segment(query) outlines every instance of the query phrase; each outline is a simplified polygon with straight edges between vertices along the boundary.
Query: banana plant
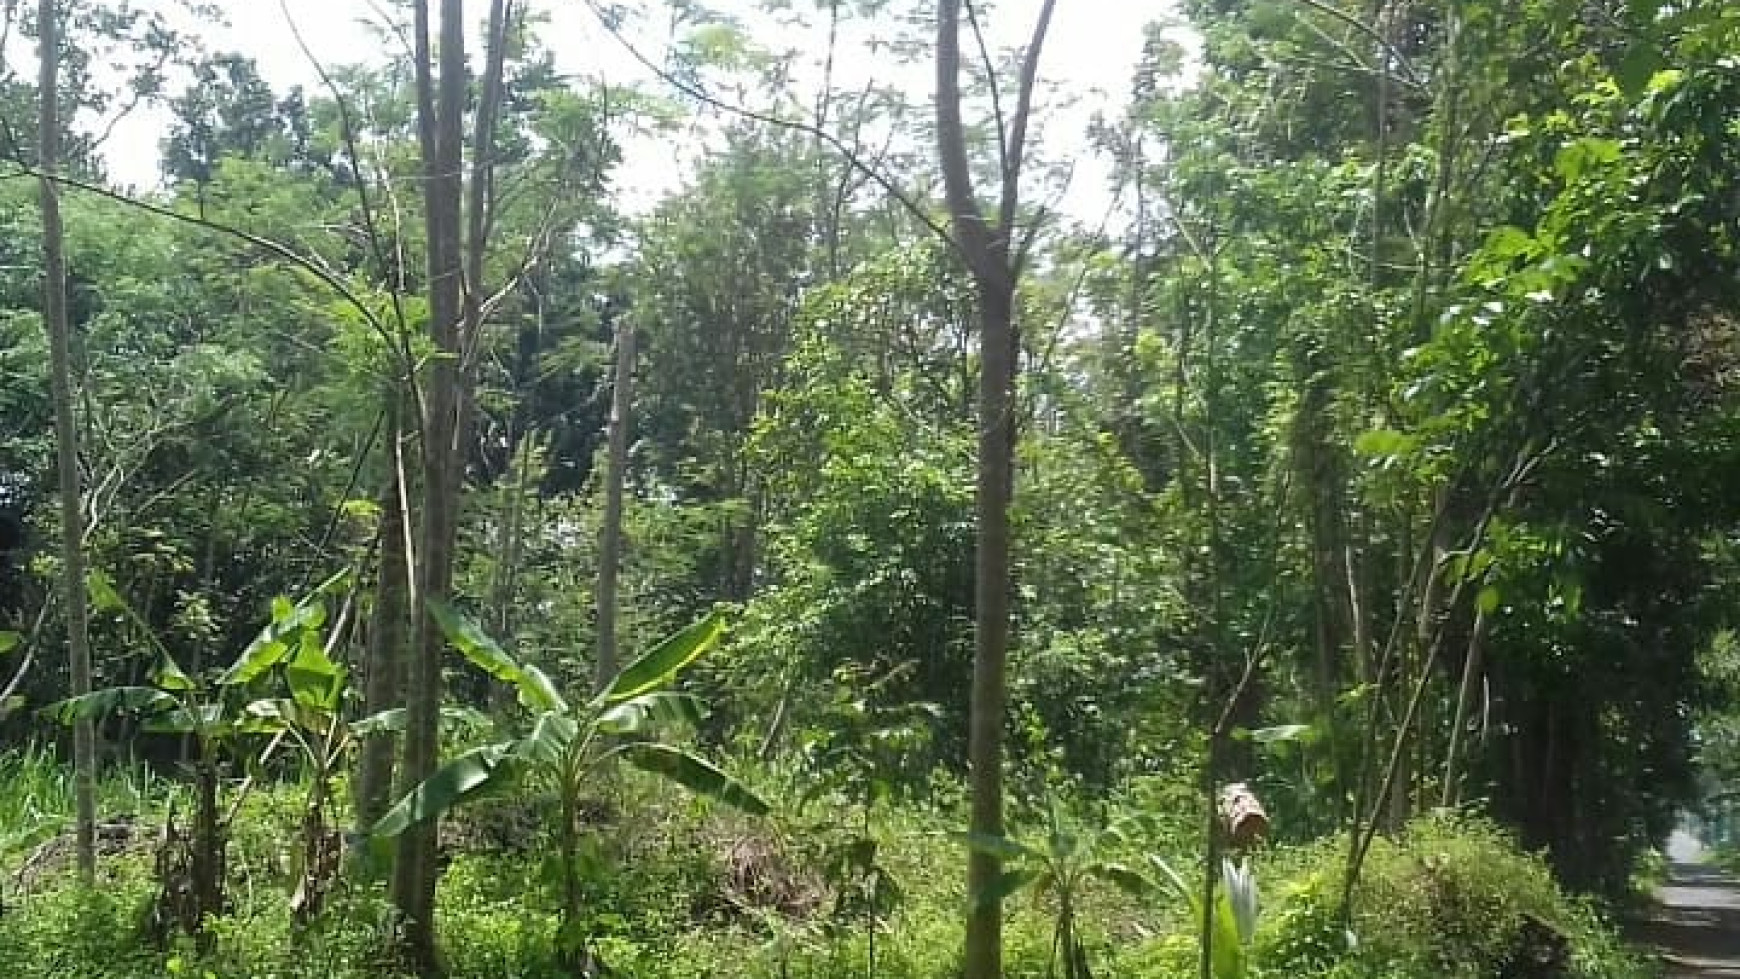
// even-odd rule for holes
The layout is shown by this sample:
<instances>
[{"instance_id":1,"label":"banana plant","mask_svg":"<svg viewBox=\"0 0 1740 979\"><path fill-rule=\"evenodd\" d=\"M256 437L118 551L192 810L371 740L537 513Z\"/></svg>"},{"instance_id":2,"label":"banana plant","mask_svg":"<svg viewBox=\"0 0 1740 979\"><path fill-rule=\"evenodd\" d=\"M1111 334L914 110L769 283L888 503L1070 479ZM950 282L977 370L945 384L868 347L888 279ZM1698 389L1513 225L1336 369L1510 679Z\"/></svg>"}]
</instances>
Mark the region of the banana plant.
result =
<instances>
[{"instance_id":1,"label":"banana plant","mask_svg":"<svg viewBox=\"0 0 1740 979\"><path fill-rule=\"evenodd\" d=\"M1133 840L1139 830L1149 836L1151 821L1135 816L1085 834L1067 824L1053 799L1048 808L1048 827L1044 839L1030 843L1006 837L967 834L968 846L1000 857L1009 867L997 883L995 897L1006 898L1025 891L1052 899L1054 922L1050 974L1065 979L1092 979L1089 959L1078 928L1082 897L1091 881L1106 883L1139 900L1149 900L1173 891L1185 900L1199 925L1202 920L1201 897L1163 857L1152 851L1141 854L1143 863L1134 865L1116 856L1139 848ZM1241 979L1248 974L1247 952L1254 933L1257 912L1255 880L1247 865L1223 861L1223 886L1218 889L1211 952L1214 979Z\"/></svg>"},{"instance_id":2,"label":"banana plant","mask_svg":"<svg viewBox=\"0 0 1740 979\"><path fill-rule=\"evenodd\" d=\"M256 699L242 709L244 726L251 732L274 735L258 758L262 766L286 744L299 752L308 787L300 825L302 855L296 884L289 901L293 922L306 926L319 914L341 867L343 837L328 817L334 780L343 770L358 739L370 733L404 729L404 709L389 710L367 718L348 720L343 710L349 690L348 671L330 657L334 638L321 639L318 622L304 625L294 654L286 643L281 649L266 649L252 659L239 661L225 676L232 682L253 685L270 673L281 676L283 695Z\"/></svg>"},{"instance_id":3,"label":"banana plant","mask_svg":"<svg viewBox=\"0 0 1740 979\"><path fill-rule=\"evenodd\" d=\"M172 926L200 937L207 917L224 910L228 826L236 808L226 817L219 809L219 766L225 752L234 750L243 736L271 730L240 704L246 689L282 663L288 675L312 675L329 663L320 633L328 615L327 600L348 584L349 576L343 572L326 581L299 602L276 598L270 621L215 680L185 673L147 624L100 573L91 575L91 593L96 610L116 613L132 623L158 655L149 686L120 686L99 690L44 707L43 714L65 724L123 714L137 715L146 733L185 735L193 739L194 808L191 831L183 837L170 812L158 858L159 897L153 911L153 930L161 940Z\"/></svg>"},{"instance_id":4,"label":"banana plant","mask_svg":"<svg viewBox=\"0 0 1740 979\"><path fill-rule=\"evenodd\" d=\"M1002 900L1028 890L1038 899L1051 898L1053 913L1053 936L1049 974L1067 979L1092 979L1089 959L1077 925L1081 902L1088 884L1095 879L1127 889L1142 878L1102 855L1113 845L1125 839L1115 827L1083 835L1061 816L1055 800L1049 801L1047 833L1042 840L1027 842L1008 837L971 833L965 839L971 848L1000 857L1008 868L1001 876L992 895L974 895L974 901Z\"/></svg>"},{"instance_id":5,"label":"banana plant","mask_svg":"<svg viewBox=\"0 0 1740 979\"><path fill-rule=\"evenodd\" d=\"M661 642L621 671L602 692L581 704L570 703L539 668L517 662L474 623L446 604L428 601L429 611L451 645L473 665L513 688L533 719L524 736L472 748L444 765L391 808L371 830L373 836L390 837L518 779L533 779L551 787L559 804L558 843L562 898L558 953L567 965L579 965L591 952L582 921L582 857L578 824L583 792L600 770L619 760L672 781L685 788L757 816L769 812L767 804L745 786L699 756L656 738L659 728L672 724L695 724L704 713L699 699L667 689L681 672L717 644L725 629L722 617L716 612Z\"/></svg>"}]
</instances>

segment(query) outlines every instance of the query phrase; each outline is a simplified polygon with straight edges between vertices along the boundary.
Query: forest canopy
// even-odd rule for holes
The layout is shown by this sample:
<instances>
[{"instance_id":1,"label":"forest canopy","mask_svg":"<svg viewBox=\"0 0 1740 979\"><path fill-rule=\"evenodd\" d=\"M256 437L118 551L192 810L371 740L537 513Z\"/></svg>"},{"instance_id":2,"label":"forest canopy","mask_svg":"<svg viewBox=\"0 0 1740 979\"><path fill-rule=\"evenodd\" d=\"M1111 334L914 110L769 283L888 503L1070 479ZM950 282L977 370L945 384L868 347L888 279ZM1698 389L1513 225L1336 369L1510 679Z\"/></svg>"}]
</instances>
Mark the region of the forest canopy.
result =
<instances>
[{"instance_id":1,"label":"forest canopy","mask_svg":"<svg viewBox=\"0 0 1740 979\"><path fill-rule=\"evenodd\" d=\"M778 0L576 5L634 78L568 71L561 17L524 0L410 0L369 6L386 44L358 64L322 61L322 24L293 31L310 83L274 87L251 56L203 42L226 5L44 0L0 7L0 562L0 963L24 975L197 975L956 976L1644 975L1607 925L1676 825L1726 815L1740 764L1734 612L1740 589L1740 6L1667 0L1189 0L1155 4L1132 77L1083 133L1062 132L1054 24L1095 15L1094 0ZM104 142L135 111L162 120L154 187L116 179ZM845 47L864 42L898 82L844 78ZM1106 214L1072 213L1077 170L1105 175ZM650 146L674 185L637 206Z\"/></svg>"}]
</instances>

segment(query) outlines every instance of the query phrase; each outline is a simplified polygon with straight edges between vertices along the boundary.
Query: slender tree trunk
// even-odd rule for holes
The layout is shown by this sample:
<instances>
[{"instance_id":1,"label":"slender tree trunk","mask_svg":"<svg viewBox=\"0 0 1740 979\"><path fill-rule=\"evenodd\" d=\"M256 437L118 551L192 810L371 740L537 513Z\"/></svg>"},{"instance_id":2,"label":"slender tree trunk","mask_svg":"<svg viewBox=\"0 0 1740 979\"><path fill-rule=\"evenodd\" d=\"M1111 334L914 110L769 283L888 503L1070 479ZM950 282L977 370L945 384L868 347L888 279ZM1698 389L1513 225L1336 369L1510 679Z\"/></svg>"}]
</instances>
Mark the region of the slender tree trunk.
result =
<instances>
[{"instance_id":1,"label":"slender tree trunk","mask_svg":"<svg viewBox=\"0 0 1740 979\"><path fill-rule=\"evenodd\" d=\"M404 704L404 649L409 619L407 577L405 512L401 504L397 445L402 438L402 397L396 388L388 393L389 473L381 498L380 543L375 602L368 634L368 663L365 679L365 714L370 715ZM365 738L361 747L355 801L358 832L366 832L386 811L390 801L396 738L384 731Z\"/></svg>"},{"instance_id":2,"label":"slender tree trunk","mask_svg":"<svg viewBox=\"0 0 1740 979\"><path fill-rule=\"evenodd\" d=\"M507 26L514 7L512 0L490 0L485 43L485 66L480 82L472 133L472 156L464 192L464 236L455 247L463 252L463 325L457 345L463 351L459 371L454 434L456 466L462 466L473 443L474 403L473 366L483 327L487 248L494 220L495 131L504 94L504 77L507 48ZM461 137L464 106L460 106L452 123L455 144ZM455 172L465 164L457 148L453 162ZM448 82L443 64L443 87Z\"/></svg>"},{"instance_id":3,"label":"slender tree trunk","mask_svg":"<svg viewBox=\"0 0 1740 979\"><path fill-rule=\"evenodd\" d=\"M1013 492L1014 400L1019 344L1015 321L1015 298L1022 262L1012 245L1019 200L1019 184L1038 62L1056 5L1054 0L1045 1L1023 61L1018 100L1006 131L1000 131L1001 195L993 229L974 191L961 106L960 0L940 0L938 7L937 80L937 137L954 245L974 279L979 310L980 354L976 496L977 540L975 571L975 651L969 723L970 829L979 834L1002 836L1002 738L1006 697L1006 663L1010 629L1010 504ZM1001 979L1002 907L996 892L1002 862L993 854L974 849L968 860L969 909L965 941L965 979Z\"/></svg>"},{"instance_id":4,"label":"slender tree trunk","mask_svg":"<svg viewBox=\"0 0 1740 979\"><path fill-rule=\"evenodd\" d=\"M57 188L53 180L59 164L59 17L54 0L41 0L39 11L40 48L38 161L44 273L43 320L51 352L51 396L54 411L61 513L61 586L67 635L72 697L90 693L91 681L86 575L83 551L83 519L78 437L72 389L71 328L68 313L63 229ZM77 866L84 884L93 885L95 872L94 725L88 718L74 725L74 752Z\"/></svg>"},{"instance_id":5,"label":"slender tree trunk","mask_svg":"<svg viewBox=\"0 0 1740 979\"><path fill-rule=\"evenodd\" d=\"M597 654L595 688L601 691L615 678L619 667L617 628L618 580L623 538L623 496L632 414L636 335L632 322L624 319L618 329L617 356L608 440L605 511L601 531L599 567L596 593L597 611Z\"/></svg>"},{"instance_id":6,"label":"slender tree trunk","mask_svg":"<svg viewBox=\"0 0 1740 979\"><path fill-rule=\"evenodd\" d=\"M423 600L444 600L450 595L457 519L460 461L456 445L461 387L461 325L466 314L463 283L462 226L463 119L467 94L464 0L441 0L439 98L432 98L428 0L417 0L415 6L420 136L423 142L431 341L440 355L431 359L424 388L422 541L417 563L418 593ZM444 639L425 608L413 610L413 648L407 676L407 714L403 782L413 787L433 773L439 756L438 720L442 688L440 665ZM436 877L436 827L432 821L412 828L401 835L391 893L401 920L400 949L410 963L429 974L436 966L433 920Z\"/></svg>"}]
</instances>

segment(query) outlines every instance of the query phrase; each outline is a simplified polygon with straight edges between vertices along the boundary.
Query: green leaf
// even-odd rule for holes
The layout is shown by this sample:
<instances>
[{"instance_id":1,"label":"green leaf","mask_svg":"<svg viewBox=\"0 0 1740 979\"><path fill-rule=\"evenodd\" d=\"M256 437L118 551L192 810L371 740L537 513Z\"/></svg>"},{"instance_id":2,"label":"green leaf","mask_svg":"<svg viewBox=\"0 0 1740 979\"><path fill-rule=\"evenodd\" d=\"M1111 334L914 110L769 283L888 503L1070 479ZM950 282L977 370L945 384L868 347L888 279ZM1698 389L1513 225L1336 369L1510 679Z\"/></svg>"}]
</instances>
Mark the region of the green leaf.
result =
<instances>
[{"instance_id":1,"label":"green leaf","mask_svg":"<svg viewBox=\"0 0 1740 979\"><path fill-rule=\"evenodd\" d=\"M1412 437L1402 432L1392 429L1377 429L1364 432L1355 441L1355 451L1362 455L1376 457L1402 455L1407 453L1415 447L1416 443Z\"/></svg>"},{"instance_id":2,"label":"green leaf","mask_svg":"<svg viewBox=\"0 0 1740 979\"><path fill-rule=\"evenodd\" d=\"M325 622L326 611L324 606L305 604L275 611L273 618L219 678L218 682L224 686L245 685L256 680L284 661L290 655L290 642L306 629L316 629Z\"/></svg>"},{"instance_id":3,"label":"green leaf","mask_svg":"<svg viewBox=\"0 0 1740 979\"><path fill-rule=\"evenodd\" d=\"M1476 607L1479 612L1486 615L1490 615L1499 609L1501 602L1501 593L1499 587L1492 585L1487 585L1480 590L1476 598Z\"/></svg>"},{"instance_id":4,"label":"green leaf","mask_svg":"<svg viewBox=\"0 0 1740 979\"><path fill-rule=\"evenodd\" d=\"M1042 866L1023 866L1003 872L988 890L969 896L970 903L976 908L981 909L1000 904L1010 897L1033 885L1047 874Z\"/></svg>"},{"instance_id":5,"label":"green leaf","mask_svg":"<svg viewBox=\"0 0 1740 979\"><path fill-rule=\"evenodd\" d=\"M1594 137L1584 137L1562 148L1556 156L1554 166L1555 171L1566 183L1573 183L1591 168L1616 162L1620 159L1622 147L1618 140Z\"/></svg>"},{"instance_id":6,"label":"green leaf","mask_svg":"<svg viewBox=\"0 0 1740 979\"><path fill-rule=\"evenodd\" d=\"M391 837L399 835L407 829L436 818L446 811L500 783L517 772L517 766L510 764L514 743L499 743L475 748L453 759L405 796L371 828L371 835Z\"/></svg>"},{"instance_id":7,"label":"green leaf","mask_svg":"<svg viewBox=\"0 0 1740 979\"><path fill-rule=\"evenodd\" d=\"M360 737L386 733L401 733L406 729L408 722L408 711L404 708L391 708L353 721L349 726L352 733Z\"/></svg>"},{"instance_id":8,"label":"green leaf","mask_svg":"<svg viewBox=\"0 0 1740 979\"><path fill-rule=\"evenodd\" d=\"M391 708L356 720L348 725L352 734L360 737L386 733L401 733L408 727L408 711L404 708ZM481 725L486 720L481 713L473 708L457 707L444 707L441 712L441 722L444 728L449 728L462 724Z\"/></svg>"},{"instance_id":9,"label":"green leaf","mask_svg":"<svg viewBox=\"0 0 1740 979\"><path fill-rule=\"evenodd\" d=\"M151 715L141 721L140 730L151 734L185 734L202 733L202 728L194 713L179 705L165 712ZM216 729L209 726L203 729L204 733L216 733Z\"/></svg>"},{"instance_id":10,"label":"green leaf","mask_svg":"<svg viewBox=\"0 0 1740 979\"><path fill-rule=\"evenodd\" d=\"M528 665L523 668L521 683L516 684L521 705L531 710L554 711L566 712L570 707L560 693L554 681L538 667L534 665Z\"/></svg>"},{"instance_id":11,"label":"green leaf","mask_svg":"<svg viewBox=\"0 0 1740 979\"><path fill-rule=\"evenodd\" d=\"M1089 874L1116 887L1127 895L1140 898L1152 895L1158 888L1156 882L1131 868L1119 863L1103 863L1093 865L1087 868Z\"/></svg>"},{"instance_id":12,"label":"green leaf","mask_svg":"<svg viewBox=\"0 0 1740 979\"><path fill-rule=\"evenodd\" d=\"M294 700L305 707L328 711L337 711L343 693L346 671L326 654L318 632L305 632L298 652L285 669L284 677Z\"/></svg>"},{"instance_id":13,"label":"green leaf","mask_svg":"<svg viewBox=\"0 0 1740 979\"><path fill-rule=\"evenodd\" d=\"M431 598L424 602L447 641L471 663L491 676L516 688L522 704L535 711L567 711L567 705L547 676L535 667L524 667L516 661L475 623L447 603Z\"/></svg>"},{"instance_id":14,"label":"green leaf","mask_svg":"<svg viewBox=\"0 0 1740 979\"><path fill-rule=\"evenodd\" d=\"M693 695L655 691L615 705L608 710L599 718L597 725L600 730L613 735L637 734L657 725L696 725L705 717L703 702Z\"/></svg>"},{"instance_id":15,"label":"green leaf","mask_svg":"<svg viewBox=\"0 0 1740 979\"><path fill-rule=\"evenodd\" d=\"M1534 254L1537 242L1533 235L1518 227L1507 225L1494 229L1481 249L1480 258L1508 262L1520 258L1530 257Z\"/></svg>"},{"instance_id":16,"label":"green leaf","mask_svg":"<svg viewBox=\"0 0 1740 979\"><path fill-rule=\"evenodd\" d=\"M1194 906L1200 903L1197 894L1178 872L1161 855L1149 853L1147 857L1148 861L1171 883L1176 891Z\"/></svg>"},{"instance_id":17,"label":"green leaf","mask_svg":"<svg viewBox=\"0 0 1740 979\"><path fill-rule=\"evenodd\" d=\"M124 686L104 689L51 704L43 708L41 713L63 724L70 724L84 720L93 720L116 713L133 711L155 713L181 707L180 701L170 694L156 688L136 686Z\"/></svg>"},{"instance_id":18,"label":"green leaf","mask_svg":"<svg viewBox=\"0 0 1740 979\"><path fill-rule=\"evenodd\" d=\"M268 723L262 726L252 726L256 732L279 729L286 725L295 727L302 730L323 733L330 724L332 715L294 700L278 699L265 699L249 703L242 711L247 718Z\"/></svg>"},{"instance_id":19,"label":"green leaf","mask_svg":"<svg viewBox=\"0 0 1740 979\"><path fill-rule=\"evenodd\" d=\"M1260 744L1270 744L1286 742L1294 742L1308 739L1312 732L1311 726L1304 724L1290 724L1267 727L1255 730L1250 733L1251 741Z\"/></svg>"},{"instance_id":20,"label":"green leaf","mask_svg":"<svg viewBox=\"0 0 1740 979\"><path fill-rule=\"evenodd\" d=\"M1046 855L1037 850L1010 838L978 832L967 832L960 837L971 850L1009 861L1029 861L1043 863Z\"/></svg>"},{"instance_id":21,"label":"green leaf","mask_svg":"<svg viewBox=\"0 0 1740 979\"><path fill-rule=\"evenodd\" d=\"M564 714L551 711L540 715L530 734L516 744L514 751L519 756L544 766L555 767L570 748L579 733L579 725L574 719Z\"/></svg>"},{"instance_id":22,"label":"green leaf","mask_svg":"<svg viewBox=\"0 0 1740 979\"><path fill-rule=\"evenodd\" d=\"M159 689L175 692L185 692L194 690L197 686L194 680L183 671L172 657L165 653L160 657L159 664L151 677L152 681Z\"/></svg>"},{"instance_id":23,"label":"green leaf","mask_svg":"<svg viewBox=\"0 0 1740 979\"><path fill-rule=\"evenodd\" d=\"M0 655L7 654L20 645L22 641L22 637L18 632L0 630Z\"/></svg>"},{"instance_id":24,"label":"green leaf","mask_svg":"<svg viewBox=\"0 0 1740 979\"><path fill-rule=\"evenodd\" d=\"M100 613L119 612L127 612L129 607L116 590L109 575L100 569L93 568L86 574L87 590L93 610Z\"/></svg>"},{"instance_id":25,"label":"green leaf","mask_svg":"<svg viewBox=\"0 0 1740 979\"><path fill-rule=\"evenodd\" d=\"M1633 44L1622 59L1613 78L1623 94L1633 98L1644 93L1657 72L1668 66L1660 43L1652 39Z\"/></svg>"},{"instance_id":26,"label":"green leaf","mask_svg":"<svg viewBox=\"0 0 1740 979\"><path fill-rule=\"evenodd\" d=\"M722 636L724 629L724 617L716 611L665 640L619 673L601 699L607 703L616 703L636 697L667 684L682 670L708 651Z\"/></svg>"},{"instance_id":27,"label":"green leaf","mask_svg":"<svg viewBox=\"0 0 1740 979\"><path fill-rule=\"evenodd\" d=\"M524 672L520 665L474 622L447 603L436 598L426 598L425 605L448 642L475 666L497 679L510 684L519 684Z\"/></svg>"},{"instance_id":28,"label":"green leaf","mask_svg":"<svg viewBox=\"0 0 1740 979\"><path fill-rule=\"evenodd\" d=\"M752 815L766 815L771 809L764 801L745 786L705 760L675 747L648 742L625 746L622 752L629 762L642 770L664 776L698 794L712 798Z\"/></svg>"}]
</instances>

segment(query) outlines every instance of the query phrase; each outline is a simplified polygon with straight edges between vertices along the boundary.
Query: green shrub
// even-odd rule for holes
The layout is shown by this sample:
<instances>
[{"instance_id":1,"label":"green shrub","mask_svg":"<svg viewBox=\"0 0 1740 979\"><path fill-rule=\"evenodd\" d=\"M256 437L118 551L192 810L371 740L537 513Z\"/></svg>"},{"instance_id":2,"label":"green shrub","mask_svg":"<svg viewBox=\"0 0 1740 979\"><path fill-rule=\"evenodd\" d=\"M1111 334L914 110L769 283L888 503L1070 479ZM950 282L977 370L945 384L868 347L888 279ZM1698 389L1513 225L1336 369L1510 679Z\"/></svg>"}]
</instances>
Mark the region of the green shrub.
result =
<instances>
[{"instance_id":1,"label":"green shrub","mask_svg":"<svg viewBox=\"0 0 1740 979\"><path fill-rule=\"evenodd\" d=\"M1622 979L1649 974L1639 958L1626 950L1591 904L1567 896L1555 883L1543 859L1523 852L1509 835L1488 821L1463 817L1428 817L1412 823L1398 839L1375 841L1357 889L1351 936L1337 919L1346 842L1328 839L1281 860L1295 863L1294 874L1270 899L1277 900L1259 934L1256 958L1264 975L1276 977L1334 976L1338 979L1386 979L1410 977L1549 979ZM1522 963L1518 956L1550 952L1564 942L1563 967L1540 968Z\"/></svg>"},{"instance_id":2,"label":"green shrub","mask_svg":"<svg viewBox=\"0 0 1740 979\"><path fill-rule=\"evenodd\" d=\"M75 976L85 979L134 979L159 972L157 956L140 949L132 939L137 933L143 910L151 895L151 885L144 875L104 869L100 887L90 890L68 885L55 887L9 907L0 920L0 974L12 979L58 979Z\"/></svg>"}]
</instances>

